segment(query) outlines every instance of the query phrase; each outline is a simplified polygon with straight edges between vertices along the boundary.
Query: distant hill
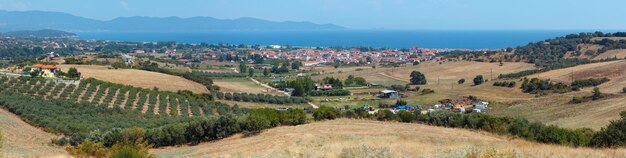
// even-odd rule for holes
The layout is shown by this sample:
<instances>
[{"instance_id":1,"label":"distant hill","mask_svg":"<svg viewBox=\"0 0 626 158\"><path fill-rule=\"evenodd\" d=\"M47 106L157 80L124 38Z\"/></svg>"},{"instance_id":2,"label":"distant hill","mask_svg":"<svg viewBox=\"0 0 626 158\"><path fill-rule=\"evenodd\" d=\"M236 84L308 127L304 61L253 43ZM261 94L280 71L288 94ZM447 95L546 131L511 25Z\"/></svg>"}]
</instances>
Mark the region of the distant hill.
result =
<instances>
[{"instance_id":1,"label":"distant hill","mask_svg":"<svg viewBox=\"0 0 626 158\"><path fill-rule=\"evenodd\" d=\"M279 22L253 18L223 19L218 19L210 17L193 17L189 18L169 17L122 17L107 21L103 21L76 16L70 14L58 12L34 11L0 11L0 31L3 32L23 30L33 30L50 29L67 31L72 32L101 32L105 31L116 32L197 32L208 31L231 30L330 30L345 29L344 27L331 24L316 24L309 22L293 22L291 21Z\"/></svg>"},{"instance_id":2,"label":"distant hill","mask_svg":"<svg viewBox=\"0 0 626 158\"><path fill-rule=\"evenodd\" d=\"M27 31L18 31L3 33L2 35L6 36L21 37L45 37L52 38L71 37L76 36L76 34L68 32L55 30L47 29L43 29L45 30Z\"/></svg>"}]
</instances>

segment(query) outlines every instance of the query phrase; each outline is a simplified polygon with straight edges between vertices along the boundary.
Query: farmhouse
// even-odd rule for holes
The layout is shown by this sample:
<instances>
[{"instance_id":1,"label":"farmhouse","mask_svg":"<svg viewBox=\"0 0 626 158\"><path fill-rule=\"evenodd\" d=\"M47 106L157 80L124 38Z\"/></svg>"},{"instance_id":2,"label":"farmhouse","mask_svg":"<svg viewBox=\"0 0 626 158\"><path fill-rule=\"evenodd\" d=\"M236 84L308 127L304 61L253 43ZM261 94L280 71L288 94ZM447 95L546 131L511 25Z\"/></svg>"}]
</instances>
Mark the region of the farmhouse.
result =
<instances>
[{"instance_id":1,"label":"farmhouse","mask_svg":"<svg viewBox=\"0 0 626 158\"><path fill-rule=\"evenodd\" d=\"M122 54L122 59L125 64L129 65L133 64L134 60L134 57L127 54Z\"/></svg>"},{"instance_id":2,"label":"farmhouse","mask_svg":"<svg viewBox=\"0 0 626 158\"><path fill-rule=\"evenodd\" d=\"M380 91L380 96L378 97L383 98L401 98L402 96L403 95L398 92L393 90L382 90L384 91Z\"/></svg>"},{"instance_id":3,"label":"farmhouse","mask_svg":"<svg viewBox=\"0 0 626 158\"><path fill-rule=\"evenodd\" d=\"M481 102L477 103L473 105L473 109L482 109L480 110L484 109L487 109L489 104L488 102Z\"/></svg>"},{"instance_id":4,"label":"farmhouse","mask_svg":"<svg viewBox=\"0 0 626 158\"><path fill-rule=\"evenodd\" d=\"M464 109L463 105L454 105L451 109L452 111L457 112L464 113L465 111L465 107Z\"/></svg>"},{"instance_id":5,"label":"farmhouse","mask_svg":"<svg viewBox=\"0 0 626 158\"><path fill-rule=\"evenodd\" d=\"M54 65L34 64L31 68L31 72L39 72L38 76L48 78L52 78L56 77L56 75L57 67Z\"/></svg>"},{"instance_id":6,"label":"farmhouse","mask_svg":"<svg viewBox=\"0 0 626 158\"><path fill-rule=\"evenodd\" d=\"M330 84L325 84L323 85L316 85L315 88L316 90L320 90L323 91L333 89L333 86Z\"/></svg>"}]
</instances>

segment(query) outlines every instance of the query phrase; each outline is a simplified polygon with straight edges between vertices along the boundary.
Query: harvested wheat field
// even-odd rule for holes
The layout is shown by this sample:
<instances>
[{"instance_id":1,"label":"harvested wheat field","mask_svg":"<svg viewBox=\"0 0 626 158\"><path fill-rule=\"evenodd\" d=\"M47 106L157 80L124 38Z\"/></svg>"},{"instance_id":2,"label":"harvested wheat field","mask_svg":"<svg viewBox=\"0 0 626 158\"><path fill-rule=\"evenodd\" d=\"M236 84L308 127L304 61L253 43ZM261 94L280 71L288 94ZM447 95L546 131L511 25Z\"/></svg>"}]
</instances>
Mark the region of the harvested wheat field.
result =
<instances>
[{"instance_id":1,"label":"harvested wheat field","mask_svg":"<svg viewBox=\"0 0 626 158\"><path fill-rule=\"evenodd\" d=\"M603 149L575 148L562 146L541 144L499 136L482 132L478 132L462 129L454 129L415 124L340 119L331 121L318 122L297 126L272 128L255 136L245 137L238 135L215 142L205 143L195 146L171 147L151 150L160 157L364 157L368 156L411 157L464 157L470 154L486 155L490 153L496 153L508 157L623 157L626 153L626 149Z\"/></svg>"},{"instance_id":2,"label":"harvested wheat field","mask_svg":"<svg viewBox=\"0 0 626 158\"><path fill-rule=\"evenodd\" d=\"M71 67L75 67L86 78L92 77L100 80L146 88L151 88L156 87L162 90L170 91L189 90L198 93L205 93L209 91L201 84L176 76L161 73L131 69L110 69L106 66L88 65L60 65L59 67L66 72Z\"/></svg>"},{"instance_id":3,"label":"harvested wheat field","mask_svg":"<svg viewBox=\"0 0 626 158\"><path fill-rule=\"evenodd\" d=\"M599 55L594 58L596 60L611 58L617 57L619 59L624 59L626 56L626 49L617 49L615 50L610 50Z\"/></svg>"},{"instance_id":4,"label":"harvested wheat field","mask_svg":"<svg viewBox=\"0 0 626 158\"><path fill-rule=\"evenodd\" d=\"M0 129L2 129L2 151L0 157L69 157L63 148L49 145L52 139L55 135L45 132L42 130L32 126L23 121L17 116L9 112L4 109L0 109Z\"/></svg>"},{"instance_id":5,"label":"harvested wheat field","mask_svg":"<svg viewBox=\"0 0 626 158\"><path fill-rule=\"evenodd\" d=\"M224 78L222 79L215 79L213 80L214 84L220 87L220 91L227 92L247 93L264 94L281 95L285 95L285 94L277 91L273 91L272 89L264 87L247 78Z\"/></svg>"},{"instance_id":6,"label":"harvested wheat field","mask_svg":"<svg viewBox=\"0 0 626 158\"><path fill-rule=\"evenodd\" d=\"M328 76L333 77L338 77L344 79L348 76L351 75L367 78L379 78L382 73L387 77L400 81L409 81L410 77L409 76L412 71L419 71L425 74L429 84L437 83L438 79L442 83L454 83L460 79L463 78L469 81L477 75L484 75L486 79L490 79L491 72L493 69L493 77L495 78L502 73L510 73L525 70L534 69L534 65L520 62L505 62L501 67L498 63L476 62L469 61L443 62L441 63L433 61L424 62L416 66L408 65L404 65L400 67L390 67L373 69L364 67L359 71L346 71L336 72L332 74L328 73L312 77L315 79L321 79Z\"/></svg>"},{"instance_id":7,"label":"harvested wheat field","mask_svg":"<svg viewBox=\"0 0 626 158\"><path fill-rule=\"evenodd\" d=\"M555 70L550 71L534 75L528 77L535 77L539 76L539 78L549 79L566 83L571 83L572 76L572 72L575 80L593 78L601 78L606 77L610 79L610 81L599 86L603 90L606 92L615 93L621 91L622 87L626 86L626 60L621 60L617 61L603 62L588 64L586 64L573 67Z\"/></svg>"},{"instance_id":8,"label":"harvested wheat field","mask_svg":"<svg viewBox=\"0 0 626 158\"><path fill-rule=\"evenodd\" d=\"M611 97L595 101L591 101L578 104L574 104L570 103L573 96L587 96L591 95L591 92L585 91L580 92L572 92L564 94L553 94L514 103L510 106L506 107L496 107L496 109L491 110L491 114L498 116L523 117L533 121L539 121L548 124L556 125L560 127L575 129L578 128L590 128L595 130L599 130L607 125L612 121L620 118L619 112L626 111L626 95L621 94L617 94Z\"/></svg>"},{"instance_id":9,"label":"harvested wheat field","mask_svg":"<svg viewBox=\"0 0 626 158\"><path fill-rule=\"evenodd\" d=\"M482 75L487 79L490 79L492 70L494 80L499 74L517 72L524 70L534 69L534 65L532 64L517 62L506 62L501 66L497 63L476 62L464 61L459 61L457 62L444 62L440 64L436 62L426 62L411 68L399 68L384 72L386 74L390 76L408 81L410 78L409 76L412 71L419 71L425 75L429 84L444 83L455 83L462 78L470 82L476 75Z\"/></svg>"}]
</instances>

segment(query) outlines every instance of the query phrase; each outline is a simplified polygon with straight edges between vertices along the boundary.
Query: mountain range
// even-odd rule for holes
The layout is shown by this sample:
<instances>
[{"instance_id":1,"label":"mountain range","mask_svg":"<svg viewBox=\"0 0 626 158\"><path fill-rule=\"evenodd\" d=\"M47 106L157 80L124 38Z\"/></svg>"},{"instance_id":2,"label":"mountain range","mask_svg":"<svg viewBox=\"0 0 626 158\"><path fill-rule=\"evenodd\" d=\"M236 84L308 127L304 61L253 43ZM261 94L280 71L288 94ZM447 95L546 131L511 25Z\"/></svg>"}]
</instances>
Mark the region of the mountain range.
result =
<instances>
[{"instance_id":1,"label":"mountain range","mask_svg":"<svg viewBox=\"0 0 626 158\"><path fill-rule=\"evenodd\" d=\"M60 12L36 11L4 11L0 10L0 32L16 31L23 30L33 30L50 29L74 32L192 32L215 31L252 30L330 30L347 29L344 27L332 24L317 24L309 22L299 22L289 21L279 22L253 18L223 19L219 19L211 17L192 17L188 18L172 17L143 17L139 16L131 17L122 17L111 20L99 20L82 17Z\"/></svg>"}]
</instances>

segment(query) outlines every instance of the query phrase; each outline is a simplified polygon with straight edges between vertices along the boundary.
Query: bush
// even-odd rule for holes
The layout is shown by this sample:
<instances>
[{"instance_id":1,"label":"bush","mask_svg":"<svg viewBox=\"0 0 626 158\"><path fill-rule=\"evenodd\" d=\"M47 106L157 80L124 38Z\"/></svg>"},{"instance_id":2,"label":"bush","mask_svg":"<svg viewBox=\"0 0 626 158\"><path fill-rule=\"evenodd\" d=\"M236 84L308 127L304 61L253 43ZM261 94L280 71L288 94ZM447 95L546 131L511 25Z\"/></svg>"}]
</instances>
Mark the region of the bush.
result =
<instances>
[{"instance_id":1,"label":"bush","mask_svg":"<svg viewBox=\"0 0 626 158\"><path fill-rule=\"evenodd\" d=\"M332 90L320 91L312 91L308 94L311 96L347 96L351 94L352 93L348 90L342 89L330 89Z\"/></svg>"},{"instance_id":2,"label":"bush","mask_svg":"<svg viewBox=\"0 0 626 158\"><path fill-rule=\"evenodd\" d=\"M581 80L577 80L572 83L571 82L571 87L576 88L580 88L593 86L597 86L601 84L609 81L609 79L607 78L595 79L591 78L589 79Z\"/></svg>"},{"instance_id":3,"label":"bush","mask_svg":"<svg viewBox=\"0 0 626 158\"><path fill-rule=\"evenodd\" d=\"M413 120L415 120L416 115L412 113L404 110L401 111L397 113L399 114L397 114L400 120L400 121L405 122L413 122Z\"/></svg>"},{"instance_id":4,"label":"bush","mask_svg":"<svg viewBox=\"0 0 626 158\"><path fill-rule=\"evenodd\" d=\"M465 83L465 79L460 79L459 81L458 79L458 84L464 84Z\"/></svg>"},{"instance_id":5,"label":"bush","mask_svg":"<svg viewBox=\"0 0 626 158\"><path fill-rule=\"evenodd\" d=\"M422 90L421 94L423 95L433 93L435 93L435 91L431 89L426 89Z\"/></svg>"},{"instance_id":6,"label":"bush","mask_svg":"<svg viewBox=\"0 0 626 158\"><path fill-rule=\"evenodd\" d=\"M124 143L122 143L114 145L111 149L109 157L114 158L156 158L156 156L152 154L149 153L149 149L153 147L152 146L143 141L141 142L130 143L132 142Z\"/></svg>"},{"instance_id":7,"label":"bush","mask_svg":"<svg viewBox=\"0 0 626 158\"><path fill-rule=\"evenodd\" d=\"M383 110L379 110L375 115L376 119L380 121L398 121L399 119L399 117L391 111L387 109L381 109Z\"/></svg>"},{"instance_id":8,"label":"bush","mask_svg":"<svg viewBox=\"0 0 626 158\"><path fill-rule=\"evenodd\" d=\"M313 114L314 120L318 121L325 120L333 120L339 116L340 115L340 111L332 107L324 106L314 110Z\"/></svg>"},{"instance_id":9,"label":"bush","mask_svg":"<svg viewBox=\"0 0 626 158\"><path fill-rule=\"evenodd\" d=\"M105 157L109 151L108 150L102 143L95 143L91 141L86 141L73 147L71 146L66 148L66 152L67 151L72 155L80 157Z\"/></svg>"},{"instance_id":10,"label":"bush","mask_svg":"<svg viewBox=\"0 0 626 158\"><path fill-rule=\"evenodd\" d=\"M611 121L611 122L607 127L603 128L598 132L594 134L592 139L591 140L590 144L591 146L600 147L625 147L626 145L626 111L624 111L620 113L621 117L621 119L616 121Z\"/></svg>"},{"instance_id":11,"label":"bush","mask_svg":"<svg viewBox=\"0 0 626 158\"><path fill-rule=\"evenodd\" d=\"M250 114L245 120L244 126L245 126L246 131L255 133L260 131L271 127L271 123L269 119L265 116L256 114Z\"/></svg>"},{"instance_id":12,"label":"bush","mask_svg":"<svg viewBox=\"0 0 626 158\"><path fill-rule=\"evenodd\" d=\"M484 81L484 79L482 75L478 75L473 79L474 85L479 85L483 83Z\"/></svg>"},{"instance_id":13,"label":"bush","mask_svg":"<svg viewBox=\"0 0 626 158\"><path fill-rule=\"evenodd\" d=\"M495 82L494 81L493 86L508 87L511 88L515 87L516 83L515 81L507 82L509 81L497 81L499 82Z\"/></svg>"},{"instance_id":14,"label":"bush","mask_svg":"<svg viewBox=\"0 0 626 158\"><path fill-rule=\"evenodd\" d=\"M574 96L571 101L571 102L576 104L584 102L583 101L583 97L578 96Z\"/></svg>"},{"instance_id":15,"label":"bush","mask_svg":"<svg viewBox=\"0 0 626 158\"><path fill-rule=\"evenodd\" d=\"M626 94L626 87L625 87L622 89L624 94L625 92Z\"/></svg>"},{"instance_id":16,"label":"bush","mask_svg":"<svg viewBox=\"0 0 626 158\"><path fill-rule=\"evenodd\" d=\"M408 104L406 100L397 100L395 104L395 105L399 106L403 106Z\"/></svg>"}]
</instances>

